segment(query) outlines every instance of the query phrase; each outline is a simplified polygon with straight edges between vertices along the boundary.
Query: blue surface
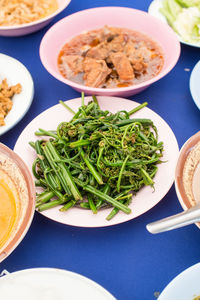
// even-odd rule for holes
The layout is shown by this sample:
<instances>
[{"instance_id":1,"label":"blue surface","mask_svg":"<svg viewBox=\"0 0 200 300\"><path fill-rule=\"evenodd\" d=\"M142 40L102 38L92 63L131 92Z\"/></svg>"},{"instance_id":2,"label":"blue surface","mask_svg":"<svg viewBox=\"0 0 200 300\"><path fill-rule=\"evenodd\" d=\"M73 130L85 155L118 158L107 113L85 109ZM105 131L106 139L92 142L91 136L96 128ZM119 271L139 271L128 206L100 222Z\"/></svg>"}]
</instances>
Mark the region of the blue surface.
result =
<instances>
[{"instance_id":1,"label":"blue surface","mask_svg":"<svg viewBox=\"0 0 200 300\"><path fill-rule=\"evenodd\" d=\"M200 261L200 231L195 225L165 233L152 236L145 228L147 223L181 211L181 207L179 203L173 186L164 199L155 207L140 217L129 222L108 228L88 229L65 226L49 220L36 212L32 225L25 238L17 248L0 266L0 271L4 269L12 271L36 267L56 267L76 272L88 277L100 284L113 294L118 300L148 300L155 299L154 291L162 291L172 278L188 267ZM142 102L148 100L150 108L159 114L170 126L176 135L180 148L188 138L200 129L200 112L192 100L189 90L189 82L190 72L185 72L185 68L192 69L200 58L200 49L183 45L180 59L174 69L164 78L140 94L133 97L135 101ZM19 124L0 138L0 141L12 148L21 132L32 119L47 108L57 103L59 99L67 100L80 96L77 92L50 76L41 64L38 52L40 41L48 27L43 30L25 37L13 38L0 38L0 52L10 55L20 60L31 72L35 85L35 95L33 103L29 111ZM87 0L83 1L73 0L68 8L56 18L54 22L61 18L79 10L96 6L124 6L136 8L147 11L151 0L134 0L115 1Z\"/></svg>"}]
</instances>

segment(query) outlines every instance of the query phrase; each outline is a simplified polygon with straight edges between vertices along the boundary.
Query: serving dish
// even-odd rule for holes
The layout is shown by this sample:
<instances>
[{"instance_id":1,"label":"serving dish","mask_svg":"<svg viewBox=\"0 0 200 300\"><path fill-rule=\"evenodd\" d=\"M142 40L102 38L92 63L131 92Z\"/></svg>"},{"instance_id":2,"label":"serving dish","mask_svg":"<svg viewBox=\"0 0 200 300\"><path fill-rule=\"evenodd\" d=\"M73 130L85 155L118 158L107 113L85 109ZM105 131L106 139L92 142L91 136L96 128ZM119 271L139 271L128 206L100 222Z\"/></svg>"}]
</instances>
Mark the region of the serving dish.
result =
<instances>
[{"instance_id":1,"label":"serving dish","mask_svg":"<svg viewBox=\"0 0 200 300\"><path fill-rule=\"evenodd\" d=\"M150 118L158 129L159 139L164 142L164 152L163 161L167 161L167 163L163 163L158 166L158 171L155 177L155 191L150 187L145 187L134 197L130 206L132 213L128 215L120 212L112 219L108 223L105 219L110 211L109 209L104 209L94 216L90 211L86 211L79 208L74 208L66 212L60 213L57 207L43 212L42 213L43 215L53 220L69 225L85 227L97 227L113 225L127 221L137 217L150 209L158 203L163 198L170 188L173 182L176 163L178 156L178 145L175 137L172 131L165 121L157 114L148 108L145 108L135 113L135 117ZM68 120L72 117L71 113L58 104L45 111L35 118L24 130L19 137L14 148L15 152L21 155L31 170L35 156L34 151L28 143L37 139L34 133L39 128L48 129L50 128L55 129L60 122ZM100 96L98 99L101 109L116 112L122 109L129 111L138 105L138 103L133 101L121 98ZM79 107L81 103L81 98L70 100L66 102L75 112ZM89 102L92 97L85 97L85 103Z\"/></svg>"},{"instance_id":2,"label":"serving dish","mask_svg":"<svg viewBox=\"0 0 200 300\"><path fill-rule=\"evenodd\" d=\"M159 297L158 300L166 300L171 299L171 300L175 299L188 300L195 300L196 297L200 296L200 287L199 283L200 271L200 263L197 263L182 272L171 281L163 291Z\"/></svg>"},{"instance_id":3,"label":"serving dish","mask_svg":"<svg viewBox=\"0 0 200 300\"><path fill-rule=\"evenodd\" d=\"M34 214L35 206L35 191L34 182L29 171L27 166L19 156L7 147L0 143L1 168L0 169L6 171L9 176L12 177L12 181L19 187L18 193L19 197L18 204L18 213L16 217L17 220L15 226L12 233L8 237L6 241L3 245L0 250L0 262L4 260L17 246L21 242L29 228ZM8 161L7 166L11 163L11 168L7 169L4 167L6 160ZM22 193L26 193L26 198L24 195L22 198ZM23 179L25 187L21 182Z\"/></svg>"},{"instance_id":4,"label":"serving dish","mask_svg":"<svg viewBox=\"0 0 200 300\"><path fill-rule=\"evenodd\" d=\"M153 16L157 18L167 24L168 24L166 19L165 16L164 17L160 11L159 11L162 6L162 4L163 0L153 0L150 5L148 9L148 13ZM196 47L200 47L200 46L199 46L195 44L184 41L180 35L179 36L176 32L174 33L178 36L177 37L181 43L186 45Z\"/></svg>"},{"instance_id":5,"label":"serving dish","mask_svg":"<svg viewBox=\"0 0 200 300\"><path fill-rule=\"evenodd\" d=\"M180 203L184 210L186 210L192 207L196 204L200 203L200 191L198 182L200 177L200 158L199 149L195 148L200 141L200 132L198 132L187 140L181 149L177 163L175 177L175 186L177 195ZM200 228L200 223L195 224ZM190 184L190 186L187 185Z\"/></svg>"},{"instance_id":6,"label":"serving dish","mask_svg":"<svg viewBox=\"0 0 200 300\"><path fill-rule=\"evenodd\" d=\"M40 19L36 21L25 24L13 26L0 26L0 36L21 36L29 34L37 31L41 29L50 23L54 17L58 15L61 12L68 6L71 1L72 0L57 0L58 4L58 9L53 13L44 18Z\"/></svg>"},{"instance_id":7,"label":"serving dish","mask_svg":"<svg viewBox=\"0 0 200 300\"><path fill-rule=\"evenodd\" d=\"M13 100L13 106L11 110L6 117L5 120L6 125L0 127L0 135L4 134L14 126L22 119L29 109L33 99L34 93L34 86L33 81L31 75L25 66L20 62L14 58L1 53L0 54L0 63L1 67L0 72L0 83L3 79L7 78L8 84L13 85L20 83L22 87L21 93L14 95Z\"/></svg>"},{"instance_id":8,"label":"serving dish","mask_svg":"<svg viewBox=\"0 0 200 300\"><path fill-rule=\"evenodd\" d=\"M94 95L121 96L129 96L140 92L153 83L165 76L174 66L179 58L180 50L180 45L176 36L171 28L157 19L142 11L134 9L121 7L100 7L98 8L88 9L71 15L63 19L50 28L43 38L40 47L40 55L42 63L49 73L57 79L72 87L78 91L83 91L89 95L96 94ZM107 89L103 88L93 88L73 82L63 77L59 71L57 62L59 53L64 44L73 37L87 31L104 27L104 25L116 27L127 28L144 33L157 43L161 47L164 54L164 64L162 70L154 77L144 82L134 86Z\"/></svg>"},{"instance_id":9,"label":"serving dish","mask_svg":"<svg viewBox=\"0 0 200 300\"><path fill-rule=\"evenodd\" d=\"M53 300L57 299L61 300L68 299L72 300L83 299L92 300L94 299L99 300L103 299L108 300L115 300L115 298L107 291L97 283L83 276L76 273L64 270L52 268L36 268L34 269L29 269L18 271L13 273L9 273L0 278L0 292L3 298L7 300L15 299L18 300L26 300L28 294L30 300Z\"/></svg>"},{"instance_id":10,"label":"serving dish","mask_svg":"<svg viewBox=\"0 0 200 300\"><path fill-rule=\"evenodd\" d=\"M152 233L158 233L178 228L189 225L195 223L200 229L200 188L199 184L200 174L200 131L186 141L184 145L182 146L177 163L175 175L175 186L177 195L180 203L184 210L184 212L179 213L175 215L156 221L147 225L147 230Z\"/></svg>"},{"instance_id":11,"label":"serving dish","mask_svg":"<svg viewBox=\"0 0 200 300\"><path fill-rule=\"evenodd\" d=\"M200 60L195 66L192 71L190 78L190 91L195 104L200 110L200 88L199 84L200 70Z\"/></svg>"}]
</instances>

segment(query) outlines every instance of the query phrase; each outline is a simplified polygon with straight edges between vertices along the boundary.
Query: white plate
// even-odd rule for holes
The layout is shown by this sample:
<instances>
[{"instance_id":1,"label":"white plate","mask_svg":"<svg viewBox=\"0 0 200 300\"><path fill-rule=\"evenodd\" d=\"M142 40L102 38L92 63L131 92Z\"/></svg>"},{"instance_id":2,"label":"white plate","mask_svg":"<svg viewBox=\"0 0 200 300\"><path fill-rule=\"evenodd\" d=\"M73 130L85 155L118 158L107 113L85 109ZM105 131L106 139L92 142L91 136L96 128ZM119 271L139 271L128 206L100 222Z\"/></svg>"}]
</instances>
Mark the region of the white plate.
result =
<instances>
[{"instance_id":1,"label":"white plate","mask_svg":"<svg viewBox=\"0 0 200 300\"><path fill-rule=\"evenodd\" d=\"M132 209L132 213L128 215L120 211L114 218L109 221L106 220L106 216L110 213L110 209L104 209L95 215L90 211L78 208L73 208L66 212L59 212L58 208L55 208L42 212L42 214L53 220L70 225L85 227L94 227L107 226L124 222L132 219L142 214L150 209L158 203L166 194L173 183L174 179L175 169L179 151L176 139L172 131L165 121L158 115L150 109L145 107L134 115L135 117L148 118L152 119L154 123L158 128L159 140L164 142L164 150L165 148L163 159L167 163L159 164L158 171L154 179L155 183L155 191L149 186L142 188L133 199L130 208ZM70 120L72 116L62 105L58 104L45 111L35 118L23 131L17 141L15 146L14 151L20 155L27 164L31 171L32 164L36 156L34 151L28 144L29 141L34 141L38 138L33 133L40 128L48 129L52 130L57 128L57 126L60 122ZM103 110L108 110L112 112L116 112L120 110L126 110L128 111L139 105L139 103L122 98L99 96L98 98L100 106ZM71 100L67 101L67 104L76 111L81 105L81 98ZM92 97L86 97L86 104Z\"/></svg>"},{"instance_id":2,"label":"white plate","mask_svg":"<svg viewBox=\"0 0 200 300\"><path fill-rule=\"evenodd\" d=\"M192 71L190 78L190 91L193 99L197 107L200 109L200 60L195 66Z\"/></svg>"},{"instance_id":3,"label":"white plate","mask_svg":"<svg viewBox=\"0 0 200 300\"><path fill-rule=\"evenodd\" d=\"M87 300L103 300L101 299L110 300L116 300L113 296L102 287L93 281L81 275L71 272L63 270L50 268L37 268L35 269L29 269L11 273L0 278L0 294L2 300L57 300L55 299L62 300L80 300L78 299Z\"/></svg>"},{"instance_id":4,"label":"white plate","mask_svg":"<svg viewBox=\"0 0 200 300\"><path fill-rule=\"evenodd\" d=\"M150 5L148 9L148 13L153 16L156 17L161 20L167 24L168 24L166 19L159 10L162 6L162 4L163 0L153 0ZM183 40L180 35L179 35L175 32L180 42L187 45L195 47L198 47L199 49L200 46L197 45L192 43L189 43Z\"/></svg>"},{"instance_id":5,"label":"white plate","mask_svg":"<svg viewBox=\"0 0 200 300\"><path fill-rule=\"evenodd\" d=\"M28 110L32 102L34 93L34 87L32 78L29 72L24 65L17 60L9 56L0 53L0 84L3 79L7 78L8 85L14 85L18 83L22 84L22 90L20 94L17 94L12 98L13 102L13 106L11 110L6 117L5 120L6 126L0 126L0 135L4 134L14 126L21 120Z\"/></svg>"},{"instance_id":6,"label":"white plate","mask_svg":"<svg viewBox=\"0 0 200 300\"><path fill-rule=\"evenodd\" d=\"M199 263L192 266L181 273L171 281L163 291L159 297L158 300L194 300L195 297L200 296L200 263Z\"/></svg>"}]
</instances>

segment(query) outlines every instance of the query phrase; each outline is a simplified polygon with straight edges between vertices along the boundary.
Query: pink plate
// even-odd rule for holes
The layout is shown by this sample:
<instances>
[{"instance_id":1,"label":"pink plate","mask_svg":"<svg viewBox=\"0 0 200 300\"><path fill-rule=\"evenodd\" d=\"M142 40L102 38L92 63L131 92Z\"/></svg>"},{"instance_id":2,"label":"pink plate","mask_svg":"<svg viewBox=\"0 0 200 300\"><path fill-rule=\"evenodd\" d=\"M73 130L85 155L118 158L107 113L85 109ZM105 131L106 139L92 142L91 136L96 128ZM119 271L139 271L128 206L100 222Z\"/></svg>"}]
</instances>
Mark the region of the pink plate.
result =
<instances>
[{"instance_id":1,"label":"pink plate","mask_svg":"<svg viewBox=\"0 0 200 300\"><path fill-rule=\"evenodd\" d=\"M172 131L166 122L157 114L148 108L144 108L133 115L136 117L143 118L150 118L157 127L160 141L164 141L164 150L165 148L163 159L167 163L160 164L158 167L158 171L154 179L155 181L155 192L149 186L142 188L133 199L130 208L132 209L132 213L128 215L120 211L112 220L108 221L107 222L106 217L109 213L110 209L101 210L96 216L89 211L78 208L73 208L66 212L60 212L58 207L42 212L43 215L51 219L64 224L83 227L99 227L117 224L133 219L146 212L158 203L166 194L172 185L174 180L175 169L179 151L176 139ZM35 118L24 130L19 137L13 150L22 157L31 170L33 162L36 156L34 150L28 145L29 141L34 141L38 138L33 133L40 128L54 130L60 122L70 120L72 116L62 105L58 104L48 109ZM100 96L98 99L101 109L116 112L120 110L126 110L128 111L139 105L139 103L129 100L121 98ZM81 106L81 98L77 98L66 102L75 112ZM91 97L85 97L85 103L91 100Z\"/></svg>"},{"instance_id":2,"label":"pink plate","mask_svg":"<svg viewBox=\"0 0 200 300\"><path fill-rule=\"evenodd\" d=\"M58 22L48 30L42 40L40 48L40 55L42 63L49 73L57 79L72 87L79 92L83 91L88 95L93 95L116 96L125 97L139 93L153 83L165 76L175 66L180 54L180 44L176 35L170 27L154 17L143 11L124 7L101 7L84 10L71 15L64 18ZM145 34L159 44L163 51L164 59L164 64L160 73L151 79L136 85L122 88L114 88L108 89L87 87L87 86L75 83L63 77L58 70L57 61L59 53L64 44L75 36L80 34L80 33L94 29L101 28L105 25L124 28L128 28Z\"/></svg>"}]
</instances>

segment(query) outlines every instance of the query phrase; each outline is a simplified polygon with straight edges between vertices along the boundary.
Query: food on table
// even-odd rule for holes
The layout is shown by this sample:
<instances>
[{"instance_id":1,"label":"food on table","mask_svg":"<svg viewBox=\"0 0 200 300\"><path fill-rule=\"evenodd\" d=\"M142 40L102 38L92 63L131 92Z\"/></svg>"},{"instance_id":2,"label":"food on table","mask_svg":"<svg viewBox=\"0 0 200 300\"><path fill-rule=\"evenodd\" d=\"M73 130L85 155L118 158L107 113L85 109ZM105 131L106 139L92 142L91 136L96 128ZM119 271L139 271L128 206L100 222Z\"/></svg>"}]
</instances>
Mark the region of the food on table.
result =
<instances>
[{"instance_id":1,"label":"food on table","mask_svg":"<svg viewBox=\"0 0 200 300\"><path fill-rule=\"evenodd\" d=\"M19 227L21 220L22 210L26 209L28 196L28 191L26 183L24 178L19 168L16 164L11 158L4 154L0 152L0 213L0 253L2 248L6 247L8 242L15 234ZM23 206L23 209L20 207Z\"/></svg>"},{"instance_id":2,"label":"food on table","mask_svg":"<svg viewBox=\"0 0 200 300\"><path fill-rule=\"evenodd\" d=\"M162 9L161 7L160 11L166 18L169 24L182 39L186 42L198 45L200 46L200 1L198 0L163 0L162 5Z\"/></svg>"},{"instance_id":3,"label":"food on table","mask_svg":"<svg viewBox=\"0 0 200 300\"><path fill-rule=\"evenodd\" d=\"M7 82L7 79L3 79L0 85L0 126L6 125L5 124L5 120L4 120L7 115L12 108L13 104L12 99L15 94L19 94L20 93L22 89L21 84L19 84L19 83L13 86L9 86Z\"/></svg>"},{"instance_id":4,"label":"food on table","mask_svg":"<svg viewBox=\"0 0 200 300\"><path fill-rule=\"evenodd\" d=\"M184 165L183 172L183 183L186 195L192 206L196 204L196 200L198 199L195 199L194 190L198 189L199 191L198 185L199 187L199 175L197 179L198 180L194 180L196 176L195 175L196 171L198 176L199 172L200 154L200 142L198 142L191 150L189 153Z\"/></svg>"},{"instance_id":5,"label":"food on table","mask_svg":"<svg viewBox=\"0 0 200 300\"><path fill-rule=\"evenodd\" d=\"M124 28L110 27L106 26L103 28L86 32L74 37L72 40L66 43L60 52L58 59L58 66L62 75L66 78L77 83L96 88L108 88L125 87L141 83L152 78L158 74L162 68L163 64L163 54L161 49L158 44L149 37L139 32Z\"/></svg>"},{"instance_id":6,"label":"food on table","mask_svg":"<svg viewBox=\"0 0 200 300\"><path fill-rule=\"evenodd\" d=\"M19 25L32 22L44 18L53 13L58 9L58 5L57 0L0 0L0 26L10 26Z\"/></svg>"},{"instance_id":7,"label":"food on table","mask_svg":"<svg viewBox=\"0 0 200 300\"><path fill-rule=\"evenodd\" d=\"M37 156L32 166L33 173L36 178L36 186L43 187L43 192L37 195L36 207L41 211L54 207L58 205L62 205L59 211L65 211L74 206L92 210L95 214L100 208L113 207L113 209L106 219L109 220L120 210L128 214L132 211L128 206L131 201L133 196L145 185L154 186L153 179L158 169L157 164L161 163L161 159L163 151L163 143L158 141L158 136L156 127L150 119L139 119L141 118L130 119L130 116L148 104L146 102L140 105L129 112L123 110L113 114L107 110L102 111L95 96L86 106L84 103L84 96L82 93L82 104L76 113L64 103L60 102L74 115L70 121L61 122L55 130L50 130L40 129L34 133L38 136L46 136L46 138L39 139L35 142L30 142L30 145L35 149Z\"/></svg>"}]
</instances>

